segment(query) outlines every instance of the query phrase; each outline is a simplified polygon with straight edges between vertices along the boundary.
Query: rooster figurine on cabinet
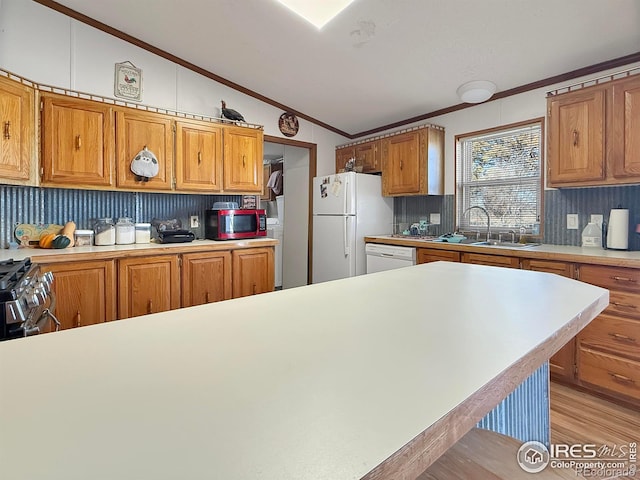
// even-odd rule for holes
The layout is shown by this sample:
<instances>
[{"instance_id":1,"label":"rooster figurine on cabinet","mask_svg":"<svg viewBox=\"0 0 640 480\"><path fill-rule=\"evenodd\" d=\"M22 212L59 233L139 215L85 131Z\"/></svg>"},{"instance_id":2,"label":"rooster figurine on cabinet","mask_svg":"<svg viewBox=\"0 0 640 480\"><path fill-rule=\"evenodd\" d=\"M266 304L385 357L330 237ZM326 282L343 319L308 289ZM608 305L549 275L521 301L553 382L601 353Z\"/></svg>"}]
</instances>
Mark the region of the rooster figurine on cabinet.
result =
<instances>
[{"instance_id":1,"label":"rooster figurine on cabinet","mask_svg":"<svg viewBox=\"0 0 640 480\"><path fill-rule=\"evenodd\" d=\"M222 106L221 111L222 117L228 119L228 120L245 122L245 120L243 116L237 111L233 109L227 108L226 107L226 103L223 99L221 102Z\"/></svg>"}]
</instances>

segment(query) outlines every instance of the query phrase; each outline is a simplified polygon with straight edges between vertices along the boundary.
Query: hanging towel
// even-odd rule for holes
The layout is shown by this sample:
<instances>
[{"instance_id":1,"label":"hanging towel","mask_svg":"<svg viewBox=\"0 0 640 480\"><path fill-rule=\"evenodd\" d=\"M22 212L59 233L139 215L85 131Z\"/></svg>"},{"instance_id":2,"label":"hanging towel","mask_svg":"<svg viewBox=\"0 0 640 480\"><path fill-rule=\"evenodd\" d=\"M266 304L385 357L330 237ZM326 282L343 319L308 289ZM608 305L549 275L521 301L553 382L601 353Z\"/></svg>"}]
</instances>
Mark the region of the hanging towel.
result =
<instances>
[{"instance_id":1,"label":"hanging towel","mask_svg":"<svg viewBox=\"0 0 640 480\"><path fill-rule=\"evenodd\" d=\"M282 171L278 170L273 172L269 178L267 183L267 187L272 189L275 195L279 195L282 190Z\"/></svg>"}]
</instances>

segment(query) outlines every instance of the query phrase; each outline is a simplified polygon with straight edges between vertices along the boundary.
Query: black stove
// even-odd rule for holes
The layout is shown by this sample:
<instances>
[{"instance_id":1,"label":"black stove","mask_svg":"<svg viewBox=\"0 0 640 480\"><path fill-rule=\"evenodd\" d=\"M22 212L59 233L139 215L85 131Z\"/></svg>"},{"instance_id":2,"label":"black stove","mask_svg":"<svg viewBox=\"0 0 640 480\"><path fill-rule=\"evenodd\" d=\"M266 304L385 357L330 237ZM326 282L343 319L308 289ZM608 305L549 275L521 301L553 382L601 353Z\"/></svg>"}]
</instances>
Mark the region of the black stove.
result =
<instances>
[{"instance_id":1,"label":"black stove","mask_svg":"<svg viewBox=\"0 0 640 480\"><path fill-rule=\"evenodd\" d=\"M55 298L51 290L53 275L49 272L42 274L38 265L34 264L28 259L16 261L12 259L0 261L0 340L23 337L50 331L59 325L53 313L55 306Z\"/></svg>"}]
</instances>

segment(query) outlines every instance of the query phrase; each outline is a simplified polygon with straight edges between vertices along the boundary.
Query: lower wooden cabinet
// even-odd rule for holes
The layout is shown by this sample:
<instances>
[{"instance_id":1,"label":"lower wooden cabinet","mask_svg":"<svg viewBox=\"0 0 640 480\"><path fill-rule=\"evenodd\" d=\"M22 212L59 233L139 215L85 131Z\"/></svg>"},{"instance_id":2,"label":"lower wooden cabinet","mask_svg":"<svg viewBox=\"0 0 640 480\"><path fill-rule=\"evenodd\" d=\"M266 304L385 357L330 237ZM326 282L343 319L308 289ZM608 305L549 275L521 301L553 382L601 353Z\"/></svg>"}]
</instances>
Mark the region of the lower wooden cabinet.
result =
<instances>
[{"instance_id":1,"label":"lower wooden cabinet","mask_svg":"<svg viewBox=\"0 0 640 480\"><path fill-rule=\"evenodd\" d=\"M56 296L56 304L55 313L61 324L61 329L65 329L105 322L116 319L116 286L115 263L115 260L91 261L69 262L41 266L43 272L48 271L54 274L53 291Z\"/></svg>"},{"instance_id":2,"label":"lower wooden cabinet","mask_svg":"<svg viewBox=\"0 0 640 480\"><path fill-rule=\"evenodd\" d=\"M180 297L179 268L177 255L157 255L156 256L134 257L118 260L118 317L122 319L142 315L160 312L180 308Z\"/></svg>"},{"instance_id":3,"label":"lower wooden cabinet","mask_svg":"<svg viewBox=\"0 0 640 480\"><path fill-rule=\"evenodd\" d=\"M223 251L219 252L182 254L181 280L182 292L182 306L186 307L225 300L232 298L232 290L231 261L232 255L230 251Z\"/></svg>"},{"instance_id":4,"label":"lower wooden cabinet","mask_svg":"<svg viewBox=\"0 0 640 480\"><path fill-rule=\"evenodd\" d=\"M274 267L274 248L252 248L250 249L241 249L232 251L232 292L234 298L269 292L273 291L275 286Z\"/></svg>"},{"instance_id":5,"label":"lower wooden cabinet","mask_svg":"<svg viewBox=\"0 0 640 480\"><path fill-rule=\"evenodd\" d=\"M575 380L576 370L576 340L575 337L549 359L549 364L551 375L555 378L571 381ZM552 273L564 276L573 279L575 272L574 264L560 261L532 259L522 259L521 266L524 269Z\"/></svg>"}]
</instances>

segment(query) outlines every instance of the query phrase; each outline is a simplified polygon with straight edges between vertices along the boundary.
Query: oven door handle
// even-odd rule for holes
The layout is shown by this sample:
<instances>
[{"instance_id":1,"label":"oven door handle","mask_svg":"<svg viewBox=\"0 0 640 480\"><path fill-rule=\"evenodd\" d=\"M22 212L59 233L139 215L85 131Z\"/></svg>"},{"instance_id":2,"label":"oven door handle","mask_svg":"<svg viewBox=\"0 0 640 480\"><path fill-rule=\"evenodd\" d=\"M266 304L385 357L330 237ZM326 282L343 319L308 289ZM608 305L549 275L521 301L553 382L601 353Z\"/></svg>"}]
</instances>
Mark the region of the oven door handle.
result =
<instances>
[{"instance_id":1,"label":"oven door handle","mask_svg":"<svg viewBox=\"0 0 640 480\"><path fill-rule=\"evenodd\" d=\"M55 332L59 331L61 325L54 313L56 306L56 301L57 299L55 294L52 290L49 294L50 301L49 303L49 307L44 310L41 317L38 323L39 328L40 327L42 319L50 319L54 322L55 326Z\"/></svg>"}]
</instances>

